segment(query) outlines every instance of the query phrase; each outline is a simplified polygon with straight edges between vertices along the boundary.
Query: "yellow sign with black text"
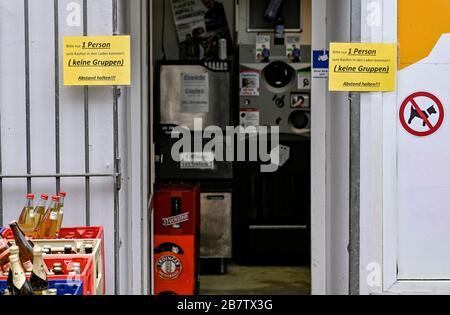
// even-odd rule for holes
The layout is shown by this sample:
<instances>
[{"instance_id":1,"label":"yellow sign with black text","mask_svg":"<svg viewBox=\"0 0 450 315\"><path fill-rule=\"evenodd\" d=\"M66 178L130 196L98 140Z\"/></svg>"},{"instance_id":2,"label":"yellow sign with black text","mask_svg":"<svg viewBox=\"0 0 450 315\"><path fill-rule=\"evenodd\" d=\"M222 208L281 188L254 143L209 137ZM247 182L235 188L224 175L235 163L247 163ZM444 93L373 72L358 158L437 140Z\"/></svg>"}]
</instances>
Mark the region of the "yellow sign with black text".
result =
<instances>
[{"instance_id":1,"label":"yellow sign with black text","mask_svg":"<svg viewBox=\"0 0 450 315\"><path fill-rule=\"evenodd\" d=\"M335 91L376 92L390 92L395 91L396 85L397 61L397 48L396 44L350 43L330 43L329 91Z\"/></svg>"},{"instance_id":2,"label":"yellow sign with black text","mask_svg":"<svg viewBox=\"0 0 450 315\"><path fill-rule=\"evenodd\" d=\"M69 86L97 86L120 85L131 85L131 79L130 36L69 36L64 38L63 48L64 60L64 85Z\"/></svg>"}]
</instances>

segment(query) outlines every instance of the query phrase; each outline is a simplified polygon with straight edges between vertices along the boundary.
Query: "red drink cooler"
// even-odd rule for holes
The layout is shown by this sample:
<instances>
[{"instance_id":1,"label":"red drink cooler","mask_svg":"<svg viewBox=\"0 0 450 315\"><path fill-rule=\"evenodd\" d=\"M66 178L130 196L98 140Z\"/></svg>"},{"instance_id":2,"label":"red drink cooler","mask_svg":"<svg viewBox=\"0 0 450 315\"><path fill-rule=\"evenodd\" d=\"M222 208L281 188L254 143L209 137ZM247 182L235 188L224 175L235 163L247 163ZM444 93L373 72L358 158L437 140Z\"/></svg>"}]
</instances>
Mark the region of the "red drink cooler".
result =
<instances>
[{"instance_id":1,"label":"red drink cooler","mask_svg":"<svg viewBox=\"0 0 450 315\"><path fill-rule=\"evenodd\" d=\"M199 185L181 184L156 184L154 201L155 221L155 235L198 235L200 228L200 189Z\"/></svg>"},{"instance_id":2,"label":"red drink cooler","mask_svg":"<svg viewBox=\"0 0 450 315\"><path fill-rule=\"evenodd\" d=\"M167 236L155 235L154 264L154 279L155 295L196 295L198 285L197 278L197 260L198 254L196 237L192 235L182 236Z\"/></svg>"}]
</instances>

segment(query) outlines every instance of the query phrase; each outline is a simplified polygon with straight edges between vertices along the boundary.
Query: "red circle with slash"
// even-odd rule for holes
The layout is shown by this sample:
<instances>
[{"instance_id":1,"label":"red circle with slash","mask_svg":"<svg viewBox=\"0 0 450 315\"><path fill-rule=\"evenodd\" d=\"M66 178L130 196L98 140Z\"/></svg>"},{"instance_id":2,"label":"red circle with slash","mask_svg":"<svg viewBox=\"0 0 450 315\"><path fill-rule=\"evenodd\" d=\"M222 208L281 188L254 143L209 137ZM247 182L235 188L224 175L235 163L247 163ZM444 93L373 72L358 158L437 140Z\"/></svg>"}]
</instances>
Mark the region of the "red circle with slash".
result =
<instances>
[{"instance_id":1,"label":"red circle with slash","mask_svg":"<svg viewBox=\"0 0 450 315\"><path fill-rule=\"evenodd\" d=\"M407 132L415 136L422 137L430 136L440 129L443 123L445 114L443 105L441 101L434 95L428 92L417 92L407 97L403 102L400 109L400 120L402 125ZM429 99L436 105L439 110L439 112L435 114L439 115L437 123L434 125L430 122L429 117L425 111L428 109L421 109L416 99L420 97L424 97ZM406 121L405 113L409 103L416 112L416 117L422 120L429 130L421 131L415 130L410 126L411 122Z\"/></svg>"}]
</instances>

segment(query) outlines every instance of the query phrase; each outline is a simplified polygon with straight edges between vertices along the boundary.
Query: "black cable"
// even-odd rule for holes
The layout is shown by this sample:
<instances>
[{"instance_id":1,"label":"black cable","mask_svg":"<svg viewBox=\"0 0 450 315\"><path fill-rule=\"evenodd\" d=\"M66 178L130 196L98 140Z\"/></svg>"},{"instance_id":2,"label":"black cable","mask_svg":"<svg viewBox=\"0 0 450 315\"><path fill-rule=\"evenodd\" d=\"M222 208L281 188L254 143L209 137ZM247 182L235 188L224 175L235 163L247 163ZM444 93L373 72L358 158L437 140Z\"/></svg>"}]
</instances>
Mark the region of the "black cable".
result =
<instances>
[{"instance_id":1,"label":"black cable","mask_svg":"<svg viewBox=\"0 0 450 315\"><path fill-rule=\"evenodd\" d=\"M162 30L161 47L163 54L163 60L165 61L167 58L165 47L165 37L166 11L166 0L162 0L163 2L163 13Z\"/></svg>"}]
</instances>

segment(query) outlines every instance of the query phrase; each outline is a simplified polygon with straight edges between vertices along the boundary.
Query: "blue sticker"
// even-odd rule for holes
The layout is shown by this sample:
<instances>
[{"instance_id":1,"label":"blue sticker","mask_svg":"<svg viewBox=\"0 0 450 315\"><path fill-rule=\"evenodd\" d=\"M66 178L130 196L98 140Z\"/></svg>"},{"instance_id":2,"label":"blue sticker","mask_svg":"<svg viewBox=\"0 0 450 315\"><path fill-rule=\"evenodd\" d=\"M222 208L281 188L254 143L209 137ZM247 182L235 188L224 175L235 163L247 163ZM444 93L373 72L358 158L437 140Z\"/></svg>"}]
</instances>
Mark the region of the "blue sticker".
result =
<instances>
[{"instance_id":1,"label":"blue sticker","mask_svg":"<svg viewBox=\"0 0 450 315\"><path fill-rule=\"evenodd\" d=\"M328 78L329 70L329 51L327 50L314 50L313 53L313 78Z\"/></svg>"},{"instance_id":2,"label":"blue sticker","mask_svg":"<svg viewBox=\"0 0 450 315\"><path fill-rule=\"evenodd\" d=\"M329 52L327 49L326 51L322 50L317 50L313 51L313 68L316 69L328 69L329 67Z\"/></svg>"}]
</instances>

